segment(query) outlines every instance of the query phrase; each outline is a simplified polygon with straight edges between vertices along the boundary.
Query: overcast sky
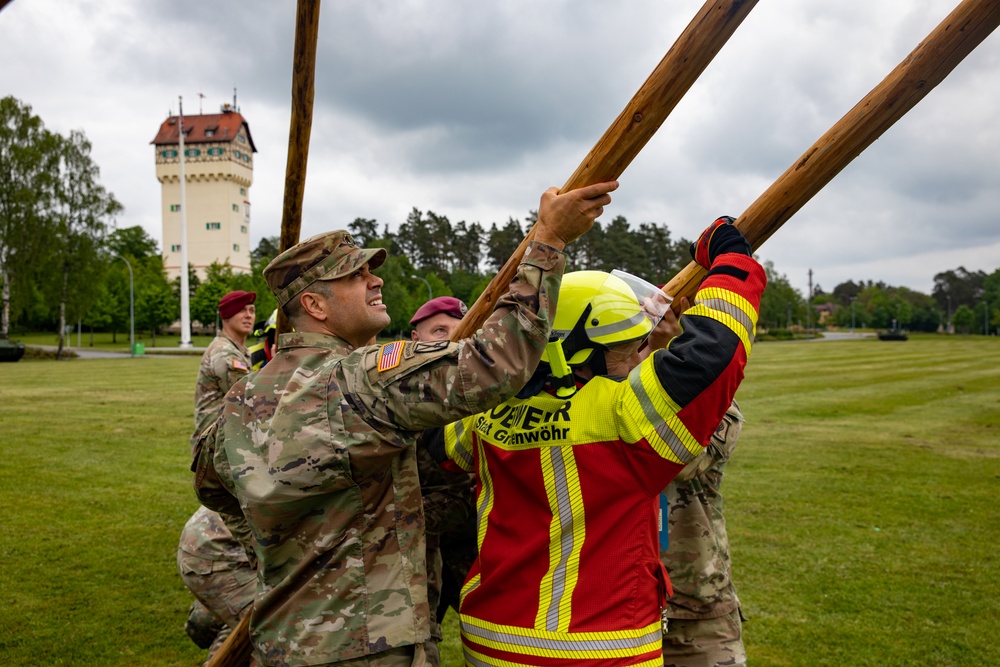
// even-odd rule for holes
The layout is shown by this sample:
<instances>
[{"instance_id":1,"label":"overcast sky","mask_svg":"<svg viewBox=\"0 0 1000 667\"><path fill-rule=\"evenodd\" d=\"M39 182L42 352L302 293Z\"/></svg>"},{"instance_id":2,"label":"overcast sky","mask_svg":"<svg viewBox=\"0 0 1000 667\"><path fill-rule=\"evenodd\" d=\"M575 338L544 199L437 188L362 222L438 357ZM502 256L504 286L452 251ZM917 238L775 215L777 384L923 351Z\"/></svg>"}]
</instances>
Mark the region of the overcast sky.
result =
<instances>
[{"instance_id":1,"label":"overcast sky","mask_svg":"<svg viewBox=\"0 0 1000 667\"><path fill-rule=\"evenodd\" d=\"M322 4L314 115L302 237L345 226L359 216L396 228L413 207L486 226L525 216L546 186L563 184L703 5L702 0L513 0L474 2L452 0L328 1ZM152 138L183 95L185 114L214 113L236 93L257 148L252 189L252 243L279 233L288 137L295 3L290 0L13 0L0 14L0 94L17 96L58 133L80 128L91 141L103 183L126 207L118 226L140 225L159 241L162 234ZM816 140L874 87L948 15L958 0L762 0L625 173L603 220L622 214L632 223L665 223L674 235L692 238L718 214L739 215ZM827 291L847 279L874 279L930 293L935 273L958 267L993 272L1000 264L1000 37L994 33L930 94L851 164L758 251L805 294L809 268Z\"/></svg>"}]
</instances>

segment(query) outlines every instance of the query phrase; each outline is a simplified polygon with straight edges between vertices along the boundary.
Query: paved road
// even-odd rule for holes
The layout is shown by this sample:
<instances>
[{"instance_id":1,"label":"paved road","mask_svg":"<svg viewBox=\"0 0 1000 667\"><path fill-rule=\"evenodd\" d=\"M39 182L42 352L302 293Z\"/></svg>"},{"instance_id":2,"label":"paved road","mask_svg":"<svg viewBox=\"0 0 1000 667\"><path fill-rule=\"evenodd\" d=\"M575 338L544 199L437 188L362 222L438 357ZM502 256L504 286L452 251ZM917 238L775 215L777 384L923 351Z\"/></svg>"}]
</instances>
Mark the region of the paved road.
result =
<instances>
[{"instance_id":1,"label":"paved road","mask_svg":"<svg viewBox=\"0 0 1000 667\"><path fill-rule=\"evenodd\" d=\"M815 341L824 341L851 340L869 338L876 338L878 334L872 333L867 333L843 331L839 331L833 332L827 331L822 333L820 337L813 339L808 339Z\"/></svg>"},{"instance_id":2,"label":"paved road","mask_svg":"<svg viewBox=\"0 0 1000 667\"><path fill-rule=\"evenodd\" d=\"M201 354L205 348L190 348L183 350L176 347L164 348L159 347L153 348L147 347L146 352L150 354L139 355L135 358L147 358ZM92 349L87 347L66 347L63 349L75 352L81 359L106 358L128 358L132 356L128 353ZM33 347L53 352L57 350L58 346L46 345L30 345Z\"/></svg>"}]
</instances>

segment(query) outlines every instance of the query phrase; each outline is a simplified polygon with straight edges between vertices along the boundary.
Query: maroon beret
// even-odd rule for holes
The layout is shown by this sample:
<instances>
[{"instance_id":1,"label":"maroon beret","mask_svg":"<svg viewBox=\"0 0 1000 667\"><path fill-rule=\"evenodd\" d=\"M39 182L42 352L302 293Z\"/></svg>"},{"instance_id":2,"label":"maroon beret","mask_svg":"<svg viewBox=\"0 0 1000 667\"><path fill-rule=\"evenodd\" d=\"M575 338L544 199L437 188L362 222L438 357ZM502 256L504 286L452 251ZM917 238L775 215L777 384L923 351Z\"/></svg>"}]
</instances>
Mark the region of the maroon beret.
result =
<instances>
[{"instance_id":1,"label":"maroon beret","mask_svg":"<svg viewBox=\"0 0 1000 667\"><path fill-rule=\"evenodd\" d=\"M241 311L246 305L254 303L257 297L256 293L237 290L228 293L221 298L219 302L218 308L220 316L223 320L228 319Z\"/></svg>"},{"instance_id":2,"label":"maroon beret","mask_svg":"<svg viewBox=\"0 0 1000 667\"><path fill-rule=\"evenodd\" d=\"M451 296L442 296L430 300L425 303L419 308L411 319L409 324L414 325L430 317L439 313L444 313L457 319L461 319L467 311L466 305L460 300Z\"/></svg>"}]
</instances>

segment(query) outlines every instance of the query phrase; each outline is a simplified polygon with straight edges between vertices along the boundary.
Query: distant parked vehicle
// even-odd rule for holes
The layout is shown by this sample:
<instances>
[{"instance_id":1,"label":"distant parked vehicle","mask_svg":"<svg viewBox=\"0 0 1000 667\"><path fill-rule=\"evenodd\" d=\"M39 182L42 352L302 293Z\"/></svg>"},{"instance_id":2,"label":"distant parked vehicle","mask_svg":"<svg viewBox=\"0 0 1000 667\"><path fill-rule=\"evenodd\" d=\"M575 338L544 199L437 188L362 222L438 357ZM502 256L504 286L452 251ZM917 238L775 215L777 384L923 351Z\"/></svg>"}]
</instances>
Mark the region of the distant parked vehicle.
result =
<instances>
[{"instance_id":1,"label":"distant parked vehicle","mask_svg":"<svg viewBox=\"0 0 1000 667\"><path fill-rule=\"evenodd\" d=\"M878 333L878 340L897 341L903 341L908 340L908 335L898 324L896 320L893 320L892 325L887 331Z\"/></svg>"},{"instance_id":2,"label":"distant parked vehicle","mask_svg":"<svg viewBox=\"0 0 1000 667\"><path fill-rule=\"evenodd\" d=\"M15 362L21 359L25 351L25 347L23 343L6 340L0 340L0 362Z\"/></svg>"}]
</instances>

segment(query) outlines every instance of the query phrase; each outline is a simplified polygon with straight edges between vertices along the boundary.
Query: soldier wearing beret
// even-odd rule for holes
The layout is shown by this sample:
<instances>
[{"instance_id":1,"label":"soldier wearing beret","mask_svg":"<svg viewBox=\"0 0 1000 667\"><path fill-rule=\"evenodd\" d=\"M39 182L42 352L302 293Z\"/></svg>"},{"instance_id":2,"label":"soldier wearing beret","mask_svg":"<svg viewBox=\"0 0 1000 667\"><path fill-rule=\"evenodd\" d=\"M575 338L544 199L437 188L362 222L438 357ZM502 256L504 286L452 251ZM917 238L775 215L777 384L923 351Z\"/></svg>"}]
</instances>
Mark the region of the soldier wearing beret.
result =
<instances>
[{"instance_id":1,"label":"soldier wearing beret","mask_svg":"<svg viewBox=\"0 0 1000 667\"><path fill-rule=\"evenodd\" d=\"M464 472L448 470L439 465L425 444L441 436L441 428L426 429L421 436L417 449L417 464L425 514L427 578L431 636L437 643L443 639L441 623L449 607L458 612L461 586L477 554L475 514L475 485L473 477ZM467 311L466 304L454 296L442 296L431 299L419 308L410 320L413 329L411 336L414 341L432 341L449 340ZM433 666L441 663L435 642L428 642L428 660Z\"/></svg>"},{"instance_id":2,"label":"soldier wearing beret","mask_svg":"<svg viewBox=\"0 0 1000 667\"><path fill-rule=\"evenodd\" d=\"M280 335L276 356L258 372L240 381L227 396L221 417L199 440L195 487L203 504L222 513L236 535L249 540L258 561L258 588L249 630L258 659L265 665L425 665L429 626L426 580L424 521L414 447L420 432L486 410L513 396L532 374L548 338L565 262L563 247L586 231L603 211L618 183L610 181L563 193L552 187L542 195L535 234L507 291L482 329L463 341L369 343L390 321L382 300L382 280L371 272L386 259L385 249L360 249L345 230L318 235L283 252L264 269L264 277L296 332Z\"/></svg>"},{"instance_id":3,"label":"soldier wearing beret","mask_svg":"<svg viewBox=\"0 0 1000 667\"><path fill-rule=\"evenodd\" d=\"M207 426L217 418L223 397L236 382L250 371L251 359L245 343L254 326L256 293L236 290L229 292L220 299L218 309L222 324L222 329L206 349L202 356L195 392L195 408L194 413L195 429L191 439L192 455L199 435Z\"/></svg>"},{"instance_id":4,"label":"soldier wearing beret","mask_svg":"<svg viewBox=\"0 0 1000 667\"><path fill-rule=\"evenodd\" d=\"M217 513L202 507L197 510L184 527L178 547L177 560L182 580L197 599L189 612L186 631L203 648L209 648L208 659L212 657L252 604L254 588L254 572L242 545L234 538ZM223 328L206 349L201 360L195 392L195 431L191 438L192 456L200 433L217 418L225 395L233 385L247 374L251 367L250 354L245 343L254 326L256 293L237 290L226 294L219 300L218 309Z\"/></svg>"}]
</instances>

